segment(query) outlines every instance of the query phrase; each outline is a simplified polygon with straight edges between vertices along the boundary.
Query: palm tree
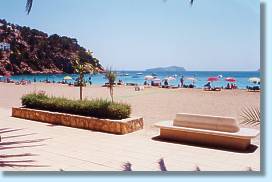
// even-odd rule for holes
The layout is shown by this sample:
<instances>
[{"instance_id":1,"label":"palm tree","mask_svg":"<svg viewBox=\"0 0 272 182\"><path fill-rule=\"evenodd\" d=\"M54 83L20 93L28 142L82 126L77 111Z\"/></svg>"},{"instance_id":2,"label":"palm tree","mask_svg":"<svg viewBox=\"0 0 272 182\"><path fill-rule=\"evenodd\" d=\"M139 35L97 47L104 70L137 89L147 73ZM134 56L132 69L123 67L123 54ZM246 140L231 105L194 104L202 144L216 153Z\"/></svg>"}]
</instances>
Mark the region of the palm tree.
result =
<instances>
[{"instance_id":1,"label":"palm tree","mask_svg":"<svg viewBox=\"0 0 272 182\"><path fill-rule=\"evenodd\" d=\"M109 86L108 86L110 90L110 94L112 102L113 102L113 89L116 78L117 77L116 72L115 72L110 69L108 70L106 70L105 76L108 80Z\"/></svg>"},{"instance_id":2,"label":"palm tree","mask_svg":"<svg viewBox=\"0 0 272 182\"><path fill-rule=\"evenodd\" d=\"M29 14L32 8L33 2L33 0L27 0L26 6L26 10L27 14ZM190 0L190 4L193 5L194 0Z\"/></svg>"},{"instance_id":3,"label":"palm tree","mask_svg":"<svg viewBox=\"0 0 272 182\"><path fill-rule=\"evenodd\" d=\"M79 74L78 83L78 84L80 88L80 100L82 100L83 96L83 86L85 85L84 74L85 73L91 73L95 72L95 67L91 64L85 61L83 61L78 58L77 57L74 61L73 66L74 70Z\"/></svg>"}]
</instances>

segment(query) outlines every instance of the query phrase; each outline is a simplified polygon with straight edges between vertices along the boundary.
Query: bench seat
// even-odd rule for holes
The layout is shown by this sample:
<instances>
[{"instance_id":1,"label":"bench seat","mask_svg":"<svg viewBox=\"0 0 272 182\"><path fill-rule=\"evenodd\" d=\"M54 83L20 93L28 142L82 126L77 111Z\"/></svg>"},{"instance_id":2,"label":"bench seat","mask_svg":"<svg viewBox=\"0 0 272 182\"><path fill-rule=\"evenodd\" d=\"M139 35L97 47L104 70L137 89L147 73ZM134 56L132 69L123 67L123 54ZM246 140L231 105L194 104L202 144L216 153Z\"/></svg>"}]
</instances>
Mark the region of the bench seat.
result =
<instances>
[{"instance_id":1,"label":"bench seat","mask_svg":"<svg viewBox=\"0 0 272 182\"><path fill-rule=\"evenodd\" d=\"M197 144L206 145L216 147L221 147L230 149L241 150L245 150L250 146L251 140L259 135L259 131L255 129L247 128L241 128L237 131L227 131L229 130L224 131L220 130L206 129L194 127L189 127L179 126L175 125L176 120L172 121L165 121L154 124L156 125L154 126L160 128L160 138L180 142L192 143ZM232 121L228 118L221 118L226 121ZM190 115L183 114L187 120ZM207 123L208 116L203 116L206 120ZM178 114L180 115L175 118L181 118L182 114ZM197 119L201 119L201 115L198 115ZM211 116L211 120L215 120L214 117ZM215 117L219 121L220 117ZM191 125L194 126L196 125Z\"/></svg>"}]
</instances>

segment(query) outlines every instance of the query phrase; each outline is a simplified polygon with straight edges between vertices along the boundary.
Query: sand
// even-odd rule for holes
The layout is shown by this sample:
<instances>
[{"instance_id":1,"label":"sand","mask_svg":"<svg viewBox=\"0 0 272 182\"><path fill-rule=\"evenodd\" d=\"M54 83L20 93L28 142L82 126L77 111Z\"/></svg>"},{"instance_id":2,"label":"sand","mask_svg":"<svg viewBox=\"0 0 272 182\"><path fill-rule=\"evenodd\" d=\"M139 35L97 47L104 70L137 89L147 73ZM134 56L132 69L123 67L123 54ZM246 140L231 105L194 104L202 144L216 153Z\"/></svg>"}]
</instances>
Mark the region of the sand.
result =
<instances>
[{"instance_id":1,"label":"sand","mask_svg":"<svg viewBox=\"0 0 272 182\"><path fill-rule=\"evenodd\" d=\"M136 92L133 87L118 86L114 88L114 100L131 104L132 108L132 116L142 116L144 119L144 130L123 136L118 136L107 134L60 126L54 127L44 123L35 122L9 117L12 106L21 106L20 99L22 95L36 91L43 90L49 95L60 96L76 99L79 99L79 88L65 85L40 83L23 86L14 84L0 83L0 101L1 121L0 126L3 130L1 136L9 142L16 142L20 138L9 138L13 132L5 132L5 128L16 129L24 129L17 132L18 136L22 136L26 141L43 138L51 138L42 141L43 146L32 148L18 148L15 150L2 150L7 156L11 153L30 153L34 152L38 155L33 157L39 166L46 163L47 167L34 168L24 167L9 168L9 166L3 168L3 170L59 170L59 168L67 170L121 170L122 163L128 161L133 163L136 170L156 170L156 162L160 157L164 157L170 170L186 171L194 170L195 165L200 165L201 170L226 171L231 171L235 170L242 171L249 167L255 170L260 170L260 136L252 141L254 145L258 146L257 150L247 153L238 153L230 151L216 150L200 147L162 142L151 139L159 135L159 130L152 125L155 123L164 120L172 120L178 112L234 117L241 123L241 111L246 107L260 107L260 92L249 92L245 90L223 90L220 92L209 92L198 89L173 89L147 88L142 91ZM101 86L89 86L83 89L83 95L87 98L105 98L110 99L109 94L109 89ZM31 135L24 136L26 133L31 133ZM115 157L111 158L113 152ZM261 127L257 126L255 128L259 129Z\"/></svg>"},{"instance_id":2,"label":"sand","mask_svg":"<svg viewBox=\"0 0 272 182\"><path fill-rule=\"evenodd\" d=\"M236 118L239 123L243 121L241 115L243 110L247 107L255 107L260 108L260 92L249 92L246 90L223 90L219 92L215 92L205 91L201 89L165 89L154 87L146 88L141 91L136 92L133 86L116 86L114 89L114 100L120 102L129 103L132 107L132 112L131 116L139 116L144 118L144 128L147 133L157 131L153 124L160 121L169 120L174 120L176 113L184 113L210 115L232 117ZM64 97L74 99L79 99L79 88L77 87L59 84L54 84L38 83L27 85L19 85L3 83L0 83L0 108L10 108L14 106L21 106L20 98L25 94L41 91L45 91L48 95ZM83 88L83 97L88 99L99 98L110 99L109 90L108 88L97 85ZM253 126L245 126L249 128ZM259 136L257 140L259 144Z\"/></svg>"},{"instance_id":3,"label":"sand","mask_svg":"<svg viewBox=\"0 0 272 182\"><path fill-rule=\"evenodd\" d=\"M146 88L142 91L136 92L133 87L118 86L114 88L114 100L131 104L132 108L132 116L140 116L144 117L146 127L150 127L155 122L163 120L170 120L174 118L176 113L188 113L213 115L234 117L241 122L241 111L246 107L260 107L260 92L249 92L245 90L223 90L219 92L214 92L204 91L200 89L172 89L150 88ZM25 86L12 84L0 83L0 107L5 108L10 108L13 106L21 106L20 99L22 95L36 91L42 90L46 92L48 95L61 96L73 99L79 99L79 88L71 86L56 84L48 84L38 83ZM95 98L105 98L110 99L109 94L109 89L101 86L88 86L83 89L83 97L88 99Z\"/></svg>"}]
</instances>

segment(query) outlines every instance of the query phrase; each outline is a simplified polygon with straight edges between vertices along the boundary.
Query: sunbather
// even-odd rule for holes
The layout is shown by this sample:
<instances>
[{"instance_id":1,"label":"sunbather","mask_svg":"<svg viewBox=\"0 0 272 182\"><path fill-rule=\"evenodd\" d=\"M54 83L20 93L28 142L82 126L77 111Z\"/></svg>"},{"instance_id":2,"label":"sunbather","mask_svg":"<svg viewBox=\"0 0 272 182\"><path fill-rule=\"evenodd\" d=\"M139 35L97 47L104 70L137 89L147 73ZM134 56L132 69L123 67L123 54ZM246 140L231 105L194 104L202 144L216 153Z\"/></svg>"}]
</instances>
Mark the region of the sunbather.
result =
<instances>
[{"instance_id":1,"label":"sunbather","mask_svg":"<svg viewBox=\"0 0 272 182\"><path fill-rule=\"evenodd\" d=\"M209 81L208 83L204 85L204 89L211 89L211 83Z\"/></svg>"}]
</instances>

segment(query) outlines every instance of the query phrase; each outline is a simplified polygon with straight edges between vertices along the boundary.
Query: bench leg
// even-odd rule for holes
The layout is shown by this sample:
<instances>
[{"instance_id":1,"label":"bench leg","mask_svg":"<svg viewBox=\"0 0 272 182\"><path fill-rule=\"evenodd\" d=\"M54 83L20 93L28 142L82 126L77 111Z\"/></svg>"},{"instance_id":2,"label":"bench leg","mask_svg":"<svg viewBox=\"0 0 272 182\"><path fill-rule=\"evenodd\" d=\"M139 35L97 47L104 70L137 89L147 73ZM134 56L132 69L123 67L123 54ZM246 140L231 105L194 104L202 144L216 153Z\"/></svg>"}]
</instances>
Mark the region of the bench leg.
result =
<instances>
[{"instance_id":1,"label":"bench leg","mask_svg":"<svg viewBox=\"0 0 272 182\"><path fill-rule=\"evenodd\" d=\"M181 142L204 145L208 146L224 148L238 150L245 150L249 147L250 143L250 139L245 139L222 136L198 133L182 131L167 129L161 128L160 131L160 137L164 139L180 142Z\"/></svg>"}]
</instances>

